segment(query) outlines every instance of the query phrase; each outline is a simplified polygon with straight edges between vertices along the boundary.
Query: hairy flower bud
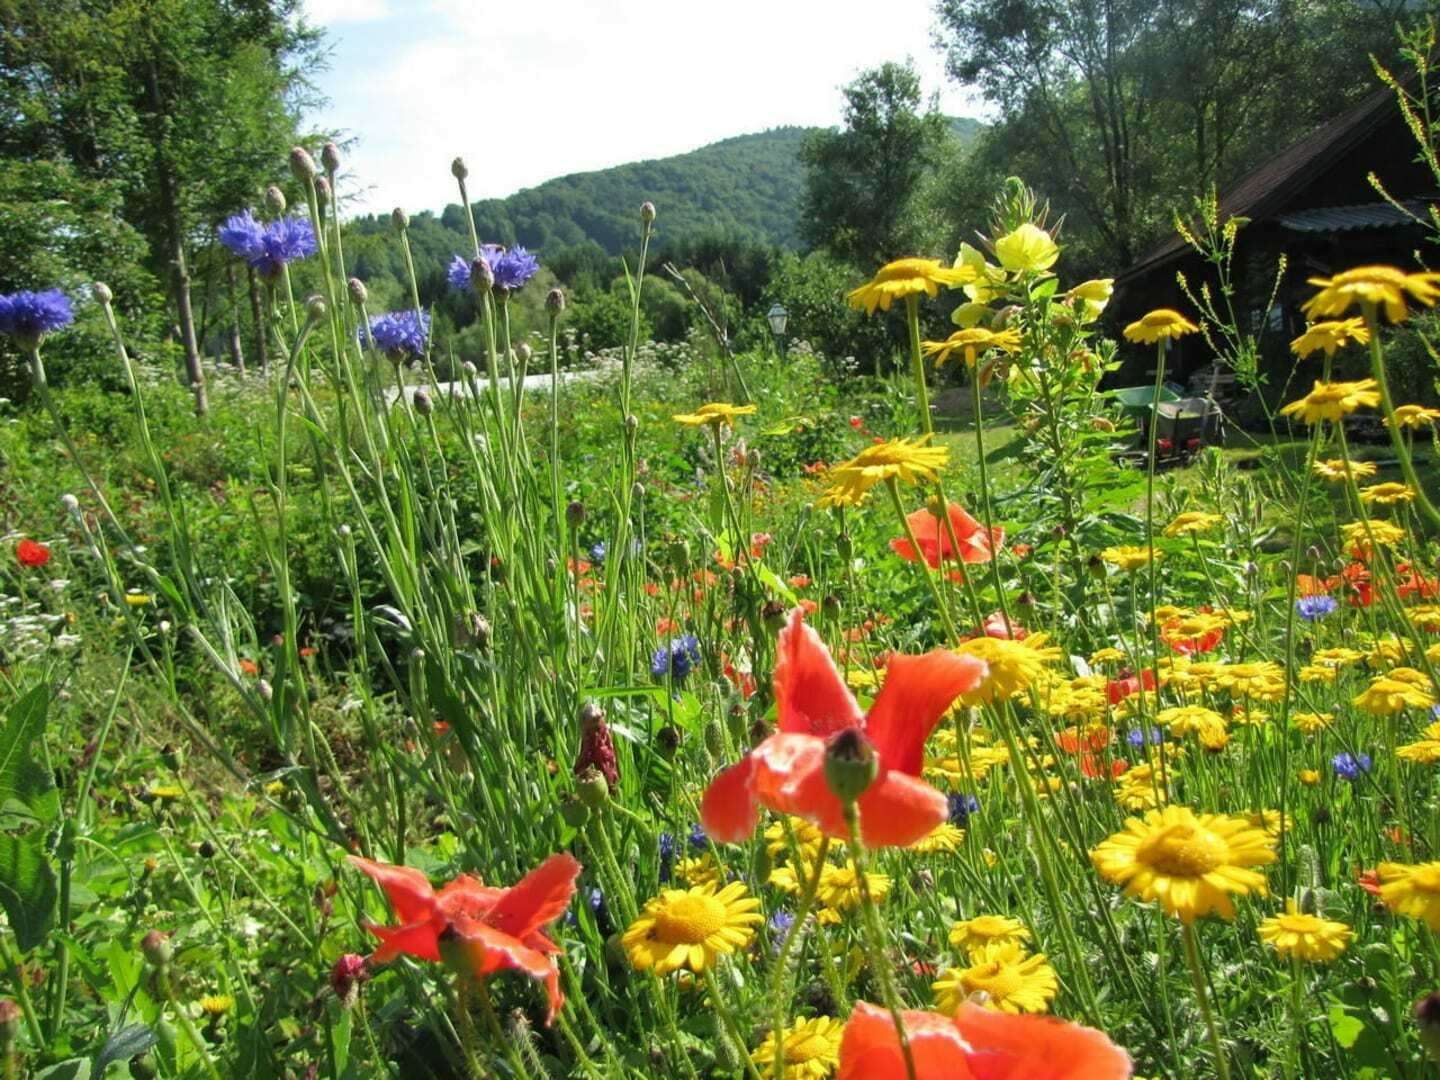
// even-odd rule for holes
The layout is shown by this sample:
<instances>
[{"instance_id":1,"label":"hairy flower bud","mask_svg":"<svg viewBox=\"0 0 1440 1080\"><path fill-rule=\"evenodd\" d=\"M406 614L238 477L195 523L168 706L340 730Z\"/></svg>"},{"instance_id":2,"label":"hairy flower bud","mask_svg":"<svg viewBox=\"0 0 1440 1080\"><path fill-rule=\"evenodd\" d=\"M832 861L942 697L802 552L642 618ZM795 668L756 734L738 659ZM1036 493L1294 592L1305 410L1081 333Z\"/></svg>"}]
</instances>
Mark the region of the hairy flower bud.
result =
<instances>
[{"instance_id":1,"label":"hairy flower bud","mask_svg":"<svg viewBox=\"0 0 1440 1080\"><path fill-rule=\"evenodd\" d=\"M351 301L357 305L364 305L368 300L368 290L364 282L354 276L347 280L347 288Z\"/></svg>"},{"instance_id":2,"label":"hairy flower bud","mask_svg":"<svg viewBox=\"0 0 1440 1080\"><path fill-rule=\"evenodd\" d=\"M653 223L656 217L656 209L654 203L648 200L642 203L640 210L641 221L643 225L647 226Z\"/></svg>"},{"instance_id":3,"label":"hairy flower bud","mask_svg":"<svg viewBox=\"0 0 1440 1080\"><path fill-rule=\"evenodd\" d=\"M457 156L453 159L450 167L453 176L460 181L464 181L469 175L467 166L462 157Z\"/></svg>"},{"instance_id":4,"label":"hairy flower bud","mask_svg":"<svg viewBox=\"0 0 1440 1080\"><path fill-rule=\"evenodd\" d=\"M321 162L327 172L334 173L339 170L341 163L341 157L338 145L332 141L327 141L321 149Z\"/></svg>"},{"instance_id":5,"label":"hairy flower bud","mask_svg":"<svg viewBox=\"0 0 1440 1080\"><path fill-rule=\"evenodd\" d=\"M493 268L488 260L483 257L477 257L472 261L470 277L472 288L482 295L492 290L495 284L495 277Z\"/></svg>"},{"instance_id":6,"label":"hairy flower bud","mask_svg":"<svg viewBox=\"0 0 1440 1080\"><path fill-rule=\"evenodd\" d=\"M288 205L285 195L278 185L272 184L265 188L263 199L266 207L272 214L277 216L282 215L287 211Z\"/></svg>"},{"instance_id":7,"label":"hairy flower bud","mask_svg":"<svg viewBox=\"0 0 1440 1080\"><path fill-rule=\"evenodd\" d=\"M102 282L96 282L92 284L92 292L96 300L102 304L110 304L113 300L113 293L110 287L106 284Z\"/></svg>"},{"instance_id":8,"label":"hairy flower bud","mask_svg":"<svg viewBox=\"0 0 1440 1080\"><path fill-rule=\"evenodd\" d=\"M169 964L173 955L173 950L169 940L170 934L157 930L151 930L142 939L140 945L141 952L147 962L153 967L160 968Z\"/></svg>"},{"instance_id":9,"label":"hairy flower bud","mask_svg":"<svg viewBox=\"0 0 1440 1080\"><path fill-rule=\"evenodd\" d=\"M824 772L829 789L845 804L853 803L868 789L878 774L879 760L873 745L860 729L852 727L844 729L832 736L827 743L824 762Z\"/></svg>"},{"instance_id":10,"label":"hairy flower bud","mask_svg":"<svg viewBox=\"0 0 1440 1080\"><path fill-rule=\"evenodd\" d=\"M318 172L315 161L309 152L303 147L295 145L290 152L289 161L292 174L303 183L314 179Z\"/></svg>"},{"instance_id":11,"label":"hairy flower bud","mask_svg":"<svg viewBox=\"0 0 1440 1080\"><path fill-rule=\"evenodd\" d=\"M362 954L346 953L337 958L331 970L329 980L331 988L343 1008L351 1008L357 1003L360 984L369 979L371 975L367 960Z\"/></svg>"},{"instance_id":12,"label":"hairy flower bud","mask_svg":"<svg viewBox=\"0 0 1440 1080\"><path fill-rule=\"evenodd\" d=\"M318 294L313 294L305 300L306 313L308 317L316 321L323 319L327 310L326 300Z\"/></svg>"},{"instance_id":13,"label":"hairy flower bud","mask_svg":"<svg viewBox=\"0 0 1440 1080\"><path fill-rule=\"evenodd\" d=\"M396 231L403 232L409 228L409 218L403 208L397 206L392 211L391 218L392 226Z\"/></svg>"},{"instance_id":14,"label":"hairy flower bud","mask_svg":"<svg viewBox=\"0 0 1440 1080\"><path fill-rule=\"evenodd\" d=\"M522 365L527 365L533 356L533 351L528 343L523 342L515 347L515 354L517 362Z\"/></svg>"},{"instance_id":15,"label":"hairy flower bud","mask_svg":"<svg viewBox=\"0 0 1440 1080\"><path fill-rule=\"evenodd\" d=\"M566 508L565 515L567 523L574 530L584 523L586 516L585 506L582 501L577 500L569 503Z\"/></svg>"},{"instance_id":16,"label":"hairy flower bud","mask_svg":"<svg viewBox=\"0 0 1440 1080\"><path fill-rule=\"evenodd\" d=\"M566 305L565 294L561 288L555 287L548 292L546 299L546 307L553 317L564 311Z\"/></svg>"},{"instance_id":17,"label":"hairy flower bud","mask_svg":"<svg viewBox=\"0 0 1440 1080\"><path fill-rule=\"evenodd\" d=\"M317 178L315 182L315 189L317 205L322 210L328 205L331 199L331 188L328 179L322 176Z\"/></svg>"},{"instance_id":18,"label":"hairy flower bud","mask_svg":"<svg viewBox=\"0 0 1440 1080\"><path fill-rule=\"evenodd\" d=\"M430 416L433 411L433 404L429 394L422 388L417 388L413 393L412 398L414 407L419 414L423 416Z\"/></svg>"}]
</instances>

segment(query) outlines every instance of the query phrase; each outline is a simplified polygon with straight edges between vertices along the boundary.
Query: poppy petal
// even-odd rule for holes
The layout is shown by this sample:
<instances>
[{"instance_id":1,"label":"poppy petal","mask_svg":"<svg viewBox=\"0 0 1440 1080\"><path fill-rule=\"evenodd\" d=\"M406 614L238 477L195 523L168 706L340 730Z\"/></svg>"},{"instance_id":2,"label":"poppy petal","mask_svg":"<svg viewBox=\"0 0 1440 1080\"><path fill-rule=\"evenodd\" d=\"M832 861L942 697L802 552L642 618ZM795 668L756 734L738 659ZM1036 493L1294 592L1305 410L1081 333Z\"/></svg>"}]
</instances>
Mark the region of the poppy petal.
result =
<instances>
[{"instance_id":1,"label":"poppy petal","mask_svg":"<svg viewBox=\"0 0 1440 1080\"><path fill-rule=\"evenodd\" d=\"M350 863L373 879L385 891L399 923L408 924L428 919L436 910L436 895L426 875L418 869L378 862L352 855L348 857Z\"/></svg>"},{"instance_id":2,"label":"poppy petal","mask_svg":"<svg viewBox=\"0 0 1440 1080\"><path fill-rule=\"evenodd\" d=\"M846 728L860 726L862 719L860 708L840 675L827 648L814 629L803 622L803 610L797 607L791 611L788 622L778 636L774 680L779 731L824 736Z\"/></svg>"},{"instance_id":3,"label":"poppy petal","mask_svg":"<svg viewBox=\"0 0 1440 1080\"><path fill-rule=\"evenodd\" d=\"M985 662L975 657L938 650L919 656L893 655L888 666L883 686L865 721L866 734L874 744L886 768L916 775L922 770L924 742L956 697L979 686L989 671Z\"/></svg>"},{"instance_id":4,"label":"poppy petal","mask_svg":"<svg viewBox=\"0 0 1440 1080\"><path fill-rule=\"evenodd\" d=\"M969 1074L978 1080L1126 1080L1131 1074L1131 1061L1124 1050L1114 1045L1103 1032L1052 1017L1012 1015L967 1003L961 1006L952 1023L971 1049L967 1055Z\"/></svg>"},{"instance_id":5,"label":"poppy petal","mask_svg":"<svg viewBox=\"0 0 1440 1080\"><path fill-rule=\"evenodd\" d=\"M486 916L486 922L498 931L518 938L523 938L558 918L565 912L575 892L576 882L582 867L572 855L562 853L552 855L503 895Z\"/></svg>"},{"instance_id":6,"label":"poppy petal","mask_svg":"<svg viewBox=\"0 0 1440 1080\"><path fill-rule=\"evenodd\" d=\"M907 1072L896 1029L888 1010L865 1002L857 1002L842 1035L838 1080L905 1080ZM902 1011L902 1016L919 1080L975 1080L966 1062L966 1045L953 1022L940 1014L918 1011Z\"/></svg>"},{"instance_id":7,"label":"poppy petal","mask_svg":"<svg viewBox=\"0 0 1440 1080\"><path fill-rule=\"evenodd\" d=\"M459 874L436 893L438 909L446 919L461 915L477 918L485 916L507 892L505 888L484 886L478 878L464 874Z\"/></svg>"},{"instance_id":8,"label":"poppy petal","mask_svg":"<svg viewBox=\"0 0 1440 1080\"><path fill-rule=\"evenodd\" d=\"M890 847L907 847L923 838L948 819L948 802L944 794L918 778L901 772L891 772L881 775L859 799L861 834L867 848Z\"/></svg>"},{"instance_id":9,"label":"poppy petal","mask_svg":"<svg viewBox=\"0 0 1440 1080\"><path fill-rule=\"evenodd\" d=\"M565 999L559 985L559 970L554 960L510 935L478 921L461 918L454 925L454 940L475 975L480 978L500 970L517 970L544 983L548 1000L547 1025L551 1022Z\"/></svg>"},{"instance_id":10,"label":"poppy petal","mask_svg":"<svg viewBox=\"0 0 1440 1080\"><path fill-rule=\"evenodd\" d=\"M740 762L721 771L711 782L702 799L700 810L701 823L709 837L718 842L741 842L752 836L758 824L758 806L753 788L756 761L753 754L748 754Z\"/></svg>"},{"instance_id":11,"label":"poppy petal","mask_svg":"<svg viewBox=\"0 0 1440 1080\"><path fill-rule=\"evenodd\" d=\"M389 963L403 954L430 961L438 961L440 957L438 945L438 930L436 921L424 921L396 927L386 927L368 923L364 927L382 943L371 955L372 962L379 964Z\"/></svg>"}]
</instances>

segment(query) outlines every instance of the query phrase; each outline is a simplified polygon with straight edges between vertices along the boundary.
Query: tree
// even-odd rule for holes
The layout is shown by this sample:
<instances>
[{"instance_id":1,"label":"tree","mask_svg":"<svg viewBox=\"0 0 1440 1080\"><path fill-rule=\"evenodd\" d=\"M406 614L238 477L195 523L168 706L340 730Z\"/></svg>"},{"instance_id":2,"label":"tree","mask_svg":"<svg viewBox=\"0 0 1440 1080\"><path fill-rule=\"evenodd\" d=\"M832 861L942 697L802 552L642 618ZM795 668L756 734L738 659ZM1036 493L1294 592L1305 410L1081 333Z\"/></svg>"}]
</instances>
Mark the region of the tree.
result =
<instances>
[{"instance_id":1,"label":"tree","mask_svg":"<svg viewBox=\"0 0 1440 1080\"><path fill-rule=\"evenodd\" d=\"M866 267L917 251L922 240L912 211L925 175L948 136L947 125L933 100L923 109L919 76L908 63L888 63L864 73L843 90L846 101L843 130L821 130L807 139L800 154L807 171L801 210L801 234L806 243Z\"/></svg>"}]
</instances>

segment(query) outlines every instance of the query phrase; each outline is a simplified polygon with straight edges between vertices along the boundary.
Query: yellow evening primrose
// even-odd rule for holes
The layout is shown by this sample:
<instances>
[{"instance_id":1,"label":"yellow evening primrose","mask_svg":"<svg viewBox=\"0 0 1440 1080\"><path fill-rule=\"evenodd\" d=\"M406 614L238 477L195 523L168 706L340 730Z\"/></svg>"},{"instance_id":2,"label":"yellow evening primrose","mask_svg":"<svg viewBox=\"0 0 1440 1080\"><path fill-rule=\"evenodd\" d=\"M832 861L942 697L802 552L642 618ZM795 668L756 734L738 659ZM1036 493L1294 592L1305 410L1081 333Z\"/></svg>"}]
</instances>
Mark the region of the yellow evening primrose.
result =
<instances>
[{"instance_id":1,"label":"yellow evening primrose","mask_svg":"<svg viewBox=\"0 0 1440 1080\"><path fill-rule=\"evenodd\" d=\"M1081 323L1093 321L1103 312L1113 294L1114 286L1113 278L1087 280L1073 287L1065 294L1072 304Z\"/></svg>"},{"instance_id":2,"label":"yellow evening primrose","mask_svg":"<svg viewBox=\"0 0 1440 1080\"><path fill-rule=\"evenodd\" d=\"M647 902L642 913L623 934L621 944L636 970L652 970L658 977L683 968L699 973L712 966L718 956L747 948L753 938L755 925L763 921L759 900L749 896L743 883L734 882L717 891L713 885L681 890L667 889Z\"/></svg>"},{"instance_id":3,"label":"yellow evening primrose","mask_svg":"<svg viewBox=\"0 0 1440 1080\"><path fill-rule=\"evenodd\" d=\"M1344 952L1353 936L1353 931L1343 923L1300 912L1294 900L1287 899L1284 913L1266 918L1257 926L1257 933L1261 941L1273 947L1280 957L1291 957L1306 962L1331 962Z\"/></svg>"},{"instance_id":4,"label":"yellow evening primrose","mask_svg":"<svg viewBox=\"0 0 1440 1080\"><path fill-rule=\"evenodd\" d=\"M949 358L958 349L968 367L974 367L979 357L988 351L997 349L1011 355L1021 348L1020 333L1014 329L992 331L977 326L957 331L943 342L927 341L922 343L922 353L927 356L934 356L937 367L942 366Z\"/></svg>"},{"instance_id":5,"label":"yellow evening primrose","mask_svg":"<svg viewBox=\"0 0 1440 1080\"><path fill-rule=\"evenodd\" d=\"M1406 273L1395 267L1384 265L1360 266L1328 278L1312 278L1307 281L1321 290L1301 307L1309 318L1343 315L1355 305L1383 308L1388 320L1393 323L1403 321L1408 315L1407 301L1412 299L1423 306L1432 306L1440 296L1440 273Z\"/></svg>"},{"instance_id":6,"label":"yellow evening primrose","mask_svg":"<svg viewBox=\"0 0 1440 1080\"><path fill-rule=\"evenodd\" d=\"M1311 392L1304 397L1282 407L1280 411L1282 415L1297 415L1306 424L1313 425L1325 420L1337 422L1361 407L1376 407L1380 400L1378 385L1373 378L1349 382L1327 382L1315 381Z\"/></svg>"},{"instance_id":7,"label":"yellow evening primrose","mask_svg":"<svg viewBox=\"0 0 1440 1080\"><path fill-rule=\"evenodd\" d=\"M1148 344L1153 344L1163 339L1173 339L1199 330L1198 326L1173 309L1158 309L1150 312L1125 327L1123 333L1125 338L1133 342Z\"/></svg>"},{"instance_id":8,"label":"yellow evening primrose","mask_svg":"<svg viewBox=\"0 0 1440 1080\"><path fill-rule=\"evenodd\" d=\"M1014 272L1039 272L1049 270L1058 259L1059 249L1050 234L1032 223L1026 222L1011 232L995 240L992 247L1004 270Z\"/></svg>"},{"instance_id":9,"label":"yellow evening primrose","mask_svg":"<svg viewBox=\"0 0 1440 1080\"><path fill-rule=\"evenodd\" d=\"M894 300L924 294L932 298L937 297L941 285L948 288L974 281L976 277L976 271L969 266L946 268L938 260L919 258L903 258L887 264L878 271L871 281L851 291L846 298L851 306L872 315L877 309L888 312Z\"/></svg>"},{"instance_id":10,"label":"yellow evening primrose","mask_svg":"<svg viewBox=\"0 0 1440 1080\"><path fill-rule=\"evenodd\" d=\"M673 415L672 420L686 426L722 425L733 426L736 417L753 414L757 411L756 405L737 406L725 403L709 403L699 407L694 413Z\"/></svg>"},{"instance_id":11,"label":"yellow evening primrose","mask_svg":"<svg viewBox=\"0 0 1440 1080\"><path fill-rule=\"evenodd\" d=\"M1380 898L1393 912L1424 921L1432 931L1440 930L1440 862L1433 861L1420 864L1381 863L1376 870L1380 884Z\"/></svg>"},{"instance_id":12,"label":"yellow evening primrose","mask_svg":"<svg viewBox=\"0 0 1440 1080\"><path fill-rule=\"evenodd\" d=\"M1343 482L1346 478L1347 463L1350 472L1357 480L1371 477L1376 474L1377 467L1373 462L1359 461L1347 461L1343 459L1325 459L1314 461L1312 468L1317 476L1330 482Z\"/></svg>"},{"instance_id":13,"label":"yellow evening primrose","mask_svg":"<svg viewBox=\"0 0 1440 1080\"><path fill-rule=\"evenodd\" d=\"M1327 356L1333 356L1338 349L1352 342L1363 345L1368 343L1370 335L1363 318L1355 317L1344 320L1319 322L1310 325L1305 332L1291 342L1290 348L1297 356L1304 358L1317 351L1323 350Z\"/></svg>"},{"instance_id":14,"label":"yellow evening primrose","mask_svg":"<svg viewBox=\"0 0 1440 1080\"><path fill-rule=\"evenodd\" d=\"M946 970L932 986L937 1010L951 1016L968 1000L993 1010L1013 1014L1046 1012L1058 989L1058 978L1043 953L1027 956L1022 946L1014 941L1002 941L989 944L971 956L970 967Z\"/></svg>"},{"instance_id":15,"label":"yellow evening primrose","mask_svg":"<svg viewBox=\"0 0 1440 1080\"><path fill-rule=\"evenodd\" d=\"M936 479L938 472L948 461L948 449L943 446L930 446L926 437L894 439L867 447L850 460L832 468L826 475L832 483L817 503L821 508L859 505L874 485L893 480L908 483L928 482Z\"/></svg>"},{"instance_id":16,"label":"yellow evening primrose","mask_svg":"<svg viewBox=\"0 0 1440 1080\"><path fill-rule=\"evenodd\" d=\"M833 1075L838 1068L843 1025L839 1019L824 1016L799 1020L785 1028L781 1038L784 1077L776 1080L822 1080ZM772 1030L750 1057L764 1077L777 1077L775 1070L777 1048L775 1034Z\"/></svg>"},{"instance_id":17,"label":"yellow evening primrose","mask_svg":"<svg viewBox=\"0 0 1440 1080\"><path fill-rule=\"evenodd\" d=\"M1230 921L1235 915L1231 894L1267 893L1264 875L1251 868L1276 860L1269 836L1242 818L1219 814L1196 814L1186 806L1167 806L1127 820L1124 830L1111 836L1091 851L1091 861L1105 879L1125 887L1125 894L1143 901L1158 900L1163 910L1187 923L1213 912Z\"/></svg>"}]
</instances>

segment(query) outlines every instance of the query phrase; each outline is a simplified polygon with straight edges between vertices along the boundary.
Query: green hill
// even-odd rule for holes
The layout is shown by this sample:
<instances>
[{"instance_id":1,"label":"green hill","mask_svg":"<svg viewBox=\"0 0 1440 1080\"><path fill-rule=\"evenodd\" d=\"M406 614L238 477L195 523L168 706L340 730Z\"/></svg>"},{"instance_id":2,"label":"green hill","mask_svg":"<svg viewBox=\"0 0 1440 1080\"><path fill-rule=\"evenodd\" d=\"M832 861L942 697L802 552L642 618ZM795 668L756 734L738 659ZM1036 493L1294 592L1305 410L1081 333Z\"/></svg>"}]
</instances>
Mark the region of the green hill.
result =
<instances>
[{"instance_id":1,"label":"green hill","mask_svg":"<svg viewBox=\"0 0 1440 1080\"><path fill-rule=\"evenodd\" d=\"M484 239L541 250L596 245L612 256L635 244L637 208L648 199L659 208L658 237L672 239L720 235L789 248L798 247L797 221L805 174L798 157L801 145L814 128L790 126L729 138L687 153L555 178L502 199L483 200L474 204L477 228ZM434 222L462 239L469 235L460 206L448 205ZM963 144L971 143L984 125L970 118L951 118L952 129ZM388 217L372 217L354 223L361 233L388 229Z\"/></svg>"}]
</instances>

